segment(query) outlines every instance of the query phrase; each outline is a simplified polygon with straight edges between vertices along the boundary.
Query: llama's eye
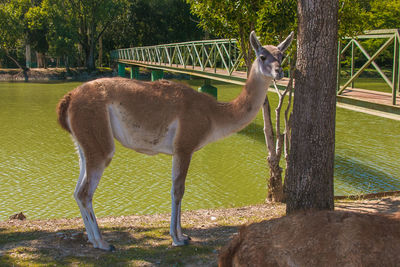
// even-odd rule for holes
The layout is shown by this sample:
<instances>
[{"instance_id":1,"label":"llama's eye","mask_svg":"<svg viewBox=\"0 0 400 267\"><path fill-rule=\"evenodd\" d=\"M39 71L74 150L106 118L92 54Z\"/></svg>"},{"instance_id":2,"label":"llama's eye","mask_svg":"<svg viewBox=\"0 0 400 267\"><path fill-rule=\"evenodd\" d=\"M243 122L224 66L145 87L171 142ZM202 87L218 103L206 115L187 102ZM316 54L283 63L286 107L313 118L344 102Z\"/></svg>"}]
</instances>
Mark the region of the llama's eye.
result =
<instances>
[{"instance_id":1,"label":"llama's eye","mask_svg":"<svg viewBox=\"0 0 400 267\"><path fill-rule=\"evenodd\" d=\"M263 62L266 58L265 56L261 55L260 58Z\"/></svg>"}]
</instances>

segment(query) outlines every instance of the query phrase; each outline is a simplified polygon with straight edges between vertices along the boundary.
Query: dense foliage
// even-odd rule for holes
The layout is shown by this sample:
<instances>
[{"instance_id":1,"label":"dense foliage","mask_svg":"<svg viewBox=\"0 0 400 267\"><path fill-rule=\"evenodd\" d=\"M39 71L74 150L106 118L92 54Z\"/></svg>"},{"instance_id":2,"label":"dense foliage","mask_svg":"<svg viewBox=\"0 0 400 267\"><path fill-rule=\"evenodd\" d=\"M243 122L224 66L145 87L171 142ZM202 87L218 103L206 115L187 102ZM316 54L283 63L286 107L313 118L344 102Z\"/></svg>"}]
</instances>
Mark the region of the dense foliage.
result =
<instances>
[{"instance_id":1,"label":"dense foliage","mask_svg":"<svg viewBox=\"0 0 400 267\"><path fill-rule=\"evenodd\" d=\"M92 69L101 65L109 59L109 52L114 49L133 45L138 46L203 39L204 34L197 25L196 19L191 15L188 4L181 0L96 0L90 1L70 0L66 1L60 0L0 0L0 66L24 68L25 62L25 48L29 47L32 54L37 56L36 62L40 63L40 58L46 56L48 63L50 59L55 59L65 65L82 66Z\"/></svg>"},{"instance_id":2,"label":"dense foliage","mask_svg":"<svg viewBox=\"0 0 400 267\"><path fill-rule=\"evenodd\" d=\"M24 68L26 50L38 59L32 61L39 62L40 57L47 58L47 64L52 59L65 65L84 66L91 69L109 62L109 52L116 48L195 40L214 37L229 38L237 38L245 54L246 64L250 64L253 54L247 42L250 30L256 30L264 43L277 43L287 36L289 32L297 29L297 0L291 0L179 0L96 0L90 1L68 0L0 0L0 66ZM368 29L400 28L400 2L396 0L339 0L339 34L343 36L354 35ZM370 41L367 46L374 47L380 43Z\"/></svg>"}]
</instances>

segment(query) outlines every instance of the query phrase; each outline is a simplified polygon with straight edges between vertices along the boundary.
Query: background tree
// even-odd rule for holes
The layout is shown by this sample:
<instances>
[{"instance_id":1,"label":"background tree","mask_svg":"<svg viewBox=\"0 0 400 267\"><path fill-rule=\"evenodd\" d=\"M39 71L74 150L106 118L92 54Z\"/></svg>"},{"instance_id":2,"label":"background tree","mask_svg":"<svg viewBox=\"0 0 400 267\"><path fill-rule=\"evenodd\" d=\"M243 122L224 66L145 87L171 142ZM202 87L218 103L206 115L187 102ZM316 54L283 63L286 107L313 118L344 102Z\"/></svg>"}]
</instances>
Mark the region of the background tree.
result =
<instances>
[{"instance_id":1,"label":"background tree","mask_svg":"<svg viewBox=\"0 0 400 267\"><path fill-rule=\"evenodd\" d=\"M254 57L254 54L249 43L249 35L251 31L256 29L257 17L258 12L264 1L262 0L251 0L247 1L233 0L220 1L216 0L186 0L191 6L191 12L199 17L199 25L207 32L219 37L237 39L244 56L245 63L248 70L249 70Z\"/></svg>"},{"instance_id":2,"label":"background tree","mask_svg":"<svg viewBox=\"0 0 400 267\"><path fill-rule=\"evenodd\" d=\"M69 28L76 34L79 44L82 48L86 67L92 71L95 67L95 56L97 43L104 32L114 21L117 16L122 13L127 3L125 0L96 0L90 1L70 0L66 1L58 0L48 0L47 5L62 11L64 15L57 17L57 24L62 24L65 26L58 26L59 32L59 36L63 37L65 41L72 38L69 34L65 35L65 29Z\"/></svg>"},{"instance_id":3,"label":"background tree","mask_svg":"<svg viewBox=\"0 0 400 267\"><path fill-rule=\"evenodd\" d=\"M7 65L10 60L6 55L5 36L11 41L6 41L8 54L21 65L23 61L22 56L25 52L25 45L32 45L32 51L39 51L53 58L64 58L64 62L70 62L75 65L80 61L82 65L94 66L101 35L104 53L109 58L109 51L122 47L158 44L203 39L208 32L211 37L232 38L238 39L245 55L247 65L251 64L252 54L247 42L249 30L256 29L263 43L277 44L292 30L297 28L296 0L254 0L250 1L230 0L225 1L209 0L95 0L91 1L69 0L8 0L0 1L1 13L0 31L3 45L0 50ZM397 18L400 11L399 3L395 0L339 0L339 36L356 34L366 29L399 27ZM206 34L195 27L197 19L202 29L206 29ZM364 46L367 50L377 44L366 42Z\"/></svg>"},{"instance_id":4,"label":"background tree","mask_svg":"<svg viewBox=\"0 0 400 267\"><path fill-rule=\"evenodd\" d=\"M336 84L337 51L338 29L338 5L337 1L298 0L298 26L297 59L295 77L296 81L292 120L292 132L289 159L288 174L286 182L286 193L287 213L291 213L297 210L310 209L333 209L333 184L335 137Z\"/></svg>"},{"instance_id":5,"label":"background tree","mask_svg":"<svg viewBox=\"0 0 400 267\"><path fill-rule=\"evenodd\" d=\"M117 48L153 45L186 41L198 40L203 38L204 34L202 30L198 27L196 22L191 17L189 4L181 0L131 0L126 8L124 13L120 14L117 18L117 22L112 24L104 33L103 44L104 48L109 51Z\"/></svg>"},{"instance_id":6,"label":"background tree","mask_svg":"<svg viewBox=\"0 0 400 267\"><path fill-rule=\"evenodd\" d=\"M2 1L0 4L0 51L11 60L16 65L22 70L25 69L12 54L19 47L24 43L24 15L28 9L26 1Z\"/></svg>"},{"instance_id":7,"label":"background tree","mask_svg":"<svg viewBox=\"0 0 400 267\"><path fill-rule=\"evenodd\" d=\"M297 32L297 0L279 0L275 1L265 0L260 9L257 16L257 31L264 43L273 44L278 43L288 36L291 31Z\"/></svg>"},{"instance_id":8,"label":"background tree","mask_svg":"<svg viewBox=\"0 0 400 267\"><path fill-rule=\"evenodd\" d=\"M49 21L48 37L49 47L50 53L54 56L63 59L65 66L68 70L71 62L77 64L79 56L77 46L79 42L78 36L78 32L75 26L77 23L74 17L70 17L68 12L63 9L63 5L59 5L60 3L56 1L52 0L43 0L42 7L47 14Z\"/></svg>"},{"instance_id":9,"label":"background tree","mask_svg":"<svg viewBox=\"0 0 400 267\"><path fill-rule=\"evenodd\" d=\"M368 12L369 17L370 27L372 29L394 29L392 28L400 29L400 1L396 0L375 0L370 3L371 8L369 14Z\"/></svg>"},{"instance_id":10,"label":"background tree","mask_svg":"<svg viewBox=\"0 0 400 267\"><path fill-rule=\"evenodd\" d=\"M1 11L0 26L2 49L8 57L12 59L15 64L22 69L26 69L18 61L17 59L11 56L10 51L17 51L17 49L25 46L29 47L33 45L33 49L41 53L45 54L49 48L46 37L47 31L47 17L41 7L41 0L34 1L26 0L11 0L9 1L0 2ZM30 59L30 49L27 49L26 57Z\"/></svg>"},{"instance_id":11,"label":"background tree","mask_svg":"<svg viewBox=\"0 0 400 267\"><path fill-rule=\"evenodd\" d=\"M368 19L368 13L366 9L369 5L366 5L366 1L343 0L339 0L338 21L339 26L338 27L338 33L339 37L351 36L355 36L363 32L363 31L371 29Z\"/></svg>"},{"instance_id":12,"label":"background tree","mask_svg":"<svg viewBox=\"0 0 400 267\"><path fill-rule=\"evenodd\" d=\"M25 20L25 24L24 28L26 33L26 45L31 46L33 50L37 52L37 59L38 67L47 67L46 60L46 54L49 49L49 44L47 39L49 23L49 19L45 9L41 6L41 1L37 1L37 3L33 4L25 14L24 16ZM27 48L27 53L26 58L30 57L29 53Z\"/></svg>"}]
</instances>

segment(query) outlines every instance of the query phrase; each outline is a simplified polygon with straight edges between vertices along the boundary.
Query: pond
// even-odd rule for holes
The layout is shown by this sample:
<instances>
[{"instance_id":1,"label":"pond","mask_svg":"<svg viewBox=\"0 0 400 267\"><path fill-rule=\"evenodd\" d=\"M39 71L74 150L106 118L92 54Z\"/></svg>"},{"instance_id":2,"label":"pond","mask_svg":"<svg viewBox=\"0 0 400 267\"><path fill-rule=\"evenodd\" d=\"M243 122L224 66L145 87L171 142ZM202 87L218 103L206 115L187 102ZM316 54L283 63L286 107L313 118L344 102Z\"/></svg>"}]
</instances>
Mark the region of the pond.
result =
<instances>
[{"instance_id":1,"label":"pond","mask_svg":"<svg viewBox=\"0 0 400 267\"><path fill-rule=\"evenodd\" d=\"M55 109L57 102L64 94L80 84L76 81L66 83L0 83L0 118L1 122L0 149L0 220L5 220L11 215L21 211L30 219L70 217L80 216L79 210L73 197L73 193L79 172L78 157L70 136L57 125ZM242 131L218 142L210 144L194 154L187 179L185 195L183 201L183 210L241 206L263 202L266 196L266 179L269 174L266 163L266 149L262 130L263 122L261 112L253 123ZM337 115L335 185L335 195L357 194L393 190L400 190L400 165L397 161L400 157L400 122L338 108ZM97 216L161 213L170 212L171 157L166 155L148 156L126 149L117 143L116 152L112 162L105 172L94 197L94 205ZM235 97L240 91L241 87L228 84L217 83L219 100L227 101ZM196 88L203 82L201 80L185 81ZM270 92L270 100L275 106L277 99L274 94Z\"/></svg>"}]
</instances>

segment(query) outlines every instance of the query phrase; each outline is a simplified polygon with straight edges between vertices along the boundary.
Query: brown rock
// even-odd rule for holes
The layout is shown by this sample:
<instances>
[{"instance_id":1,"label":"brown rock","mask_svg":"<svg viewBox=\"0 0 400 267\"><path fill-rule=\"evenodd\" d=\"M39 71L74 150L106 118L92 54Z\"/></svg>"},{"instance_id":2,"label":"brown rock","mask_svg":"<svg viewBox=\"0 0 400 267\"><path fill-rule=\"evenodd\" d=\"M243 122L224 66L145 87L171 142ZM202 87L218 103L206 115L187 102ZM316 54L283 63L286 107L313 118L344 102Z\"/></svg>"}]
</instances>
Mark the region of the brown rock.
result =
<instances>
[{"instance_id":1,"label":"brown rock","mask_svg":"<svg viewBox=\"0 0 400 267\"><path fill-rule=\"evenodd\" d=\"M21 212L16 214L15 214L9 217L10 220L25 220L26 218L26 216Z\"/></svg>"}]
</instances>

